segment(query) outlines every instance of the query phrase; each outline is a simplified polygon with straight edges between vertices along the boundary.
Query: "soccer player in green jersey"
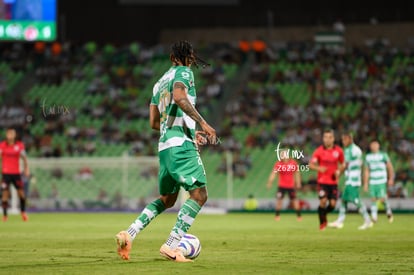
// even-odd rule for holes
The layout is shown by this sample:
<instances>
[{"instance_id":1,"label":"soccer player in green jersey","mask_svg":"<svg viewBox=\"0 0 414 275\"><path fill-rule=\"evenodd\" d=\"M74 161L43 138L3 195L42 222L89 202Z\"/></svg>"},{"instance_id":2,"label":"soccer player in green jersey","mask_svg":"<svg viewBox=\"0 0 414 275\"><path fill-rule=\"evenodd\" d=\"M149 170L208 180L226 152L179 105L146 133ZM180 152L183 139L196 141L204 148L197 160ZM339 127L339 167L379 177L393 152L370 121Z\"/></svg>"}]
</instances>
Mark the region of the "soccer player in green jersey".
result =
<instances>
[{"instance_id":1,"label":"soccer player in green jersey","mask_svg":"<svg viewBox=\"0 0 414 275\"><path fill-rule=\"evenodd\" d=\"M172 45L170 57L172 66L158 81L154 86L150 107L150 126L161 133L158 146L159 152L159 187L160 197L147 205L137 218L126 231L119 232L116 236L118 252L122 259L128 260L133 241L140 232L158 215L175 204L181 186L191 195L181 207L175 223L167 240L160 248L160 254L166 258L178 262L187 262L191 260L185 258L178 246L181 239L188 230L207 199L206 178L204 167L198 151L198 146L206 143L217 144L216 132L203 118L195 108L196 98L196 93L193 73L191 69L191 65L207 64L196 56L190 43L186 41L180 41ZM203 131L196 131L196 123L200 126Z\"/></svg>"},{"instance_id":2,"label":"soccer player in green jersey","mask_svg":"<svg viewBox=\"0 0 414 275\"><path fill-rule=\"evenodd\" d=\"M347 205L351 203L355 204L364 219L364 224L357 228L361 230L364 230L373 226L373 224L366 209L365 205L361 202L359 194L361 185L362 169L362 164L363 160L362 155L362 150L354 142L352 133L347 132L342 135L342 142L344 147L345 163L345 188L342 195L341 205L339 211L339 216L337 220L331 223L328 223L328 227L342 228L346 217Z\"/></svg>"},{"instance_id":3,"label":"soccer player in green jersey","mask_svg":"<svg viewBox=\"0 0 414 275\"><path fill-rule=\"evenodd\" d=\"M380 145L378 141L375 140L370 143L370 153L367 154L365 158L364 181L364 189L366 193L369 189L369 193L372 201L371 210L371 216L373 221L376 222L378 218L378 213L377 202L382 202L385 206L387 216L390 223L393 222L393 216L391 208L387 198L387 186L393 186L394 182L394 168L387 153L380 151Z\"/></svg>"}]
</instances>

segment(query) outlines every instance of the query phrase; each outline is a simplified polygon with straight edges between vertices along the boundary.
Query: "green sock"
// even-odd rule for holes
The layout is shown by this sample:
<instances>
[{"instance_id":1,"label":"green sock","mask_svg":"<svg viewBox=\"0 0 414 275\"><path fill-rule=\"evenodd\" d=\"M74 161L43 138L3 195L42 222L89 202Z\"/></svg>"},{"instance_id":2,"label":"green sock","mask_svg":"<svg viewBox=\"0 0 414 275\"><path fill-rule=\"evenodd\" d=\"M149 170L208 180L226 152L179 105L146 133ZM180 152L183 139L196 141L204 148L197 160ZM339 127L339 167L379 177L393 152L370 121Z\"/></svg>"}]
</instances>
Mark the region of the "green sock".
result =
<instances>
[{"instance_id":1,"label":"green sock","mask_svg":"<svg viewBox=\"0 0 414 275\"><path fill-rule=\"evenodd\" d=\"M177 247L181 239L184 235L189 229L194 221L195 218L200 211L201 207L197 202L189 198L182 206L178 214L176 223L172 230L168 239L165 243L173 249Z\"/></svg>"},{"instance_id":2,"label":"green sock","mask_svg":"<svg viewBox=\"0 0 414 275\"><path fill-rule=\"evenodd\" d=\"M137 218L130 226L127 231L133 240L134 238L135 240L136 235L146 227L154 218L165 210L165 206L163 202L159 199L157 199L150 203L149 203Z\"/></svg>"}]
</instances>

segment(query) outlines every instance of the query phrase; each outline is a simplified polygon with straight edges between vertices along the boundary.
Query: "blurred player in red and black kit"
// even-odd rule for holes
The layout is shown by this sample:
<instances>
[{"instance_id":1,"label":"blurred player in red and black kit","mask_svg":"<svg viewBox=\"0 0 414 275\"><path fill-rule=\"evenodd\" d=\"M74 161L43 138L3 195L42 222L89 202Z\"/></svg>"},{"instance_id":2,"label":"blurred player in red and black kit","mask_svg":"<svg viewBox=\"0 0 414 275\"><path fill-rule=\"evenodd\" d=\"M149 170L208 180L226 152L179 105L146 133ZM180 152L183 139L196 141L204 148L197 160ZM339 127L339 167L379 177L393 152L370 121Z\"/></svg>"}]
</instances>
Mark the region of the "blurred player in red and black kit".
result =
<instances>
[{"instance_id":1,"label":"blurred player in red and black kit","mask_svg":"<svg viewBox=\"0 0 414 275\"><path fill-rule=\"evenodd\" d=\"M24 144L21 142L16 140L16 131L12 128L6 129L6 139L0 143L0 152L2 168L2 181L1 185L2 195L3 221L7 221L7 216L8 202L10 198L10 184L14 185L17 191L20 201L20 207L22 218L25 221L29 220L25 210L26 199L24 191L24 185L21 178L20 165L20 158L22 158L24 166L24 175L28 178L30 174Z\"/></svg>"},{"instance_id":2,"label":"blurred player in red and black kit","mask_svg":"<svg viewBox=\"0 0 414 275\"><path fill-rule=\"evenodd\" d=\"M310 169L318 171L317 180L320 204L318 210L320 225L320 230L324 230L327 225L327 214L331 212L335 209L336 203L338 196L338 180L344 168L344 154L342 149L334 143L335 141L334 132L331 128L323 132L323 145L319 146L314 152L309 164Z\"/></svg>"},{"instance_id":3,"label":"blurred player in red and black kit","mask_svg":"<svg viewBox=\"0 0 414 275\"><path fill-rule=\"evenodd\" d=\"M277 198L275 208L275 220L278 221L280 220L280 212L282 205L283 199L286 193L289 195L289 198L293 206L296 211L298 221L302 221L299 202L296 196L296 192L295 188L300 189L301 187L301 180L300 173L297 162L289 156L289 150L284 150L281 152L282 160L277 161L274 166L273 170L269 176L267 184L267 188L270 189L275 179L277 174L279 175L278 188L276 195Z\"/></svg>"}]
</instances>

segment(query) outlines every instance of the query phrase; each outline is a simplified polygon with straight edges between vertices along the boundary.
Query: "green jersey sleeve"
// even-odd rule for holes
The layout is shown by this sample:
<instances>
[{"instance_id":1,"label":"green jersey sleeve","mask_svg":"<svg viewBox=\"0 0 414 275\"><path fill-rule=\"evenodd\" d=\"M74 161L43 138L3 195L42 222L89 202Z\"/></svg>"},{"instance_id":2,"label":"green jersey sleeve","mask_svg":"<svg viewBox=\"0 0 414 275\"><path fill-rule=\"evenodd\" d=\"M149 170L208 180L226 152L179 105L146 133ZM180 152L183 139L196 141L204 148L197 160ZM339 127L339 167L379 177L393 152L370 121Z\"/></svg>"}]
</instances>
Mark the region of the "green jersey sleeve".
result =
<instances>
[{"instance_id":1,"label":"green jersey sleeve","mask_svg":"<svg viewBox=\"0 0 414 275\"><path fill-rule=\"evenodd\" d=\"M173 85L177 82L180 82L184 84L187 88L188 89L194 85L193 82L194 82L193 78L193 74L190 68L182 66L178 67L177 68Z\"/></svg>"},{"instance_id":2,"label":"green jersey sleeve","mask_svg":"<svg viewBox=\"0 0 414 275\"><path fill-rule=\"evenodd\" d=\"M157 95L153 95L151 98L150 105L158 105L158 99L157 98L159 97L158 94Z\"/></svg>"}]
</instances>

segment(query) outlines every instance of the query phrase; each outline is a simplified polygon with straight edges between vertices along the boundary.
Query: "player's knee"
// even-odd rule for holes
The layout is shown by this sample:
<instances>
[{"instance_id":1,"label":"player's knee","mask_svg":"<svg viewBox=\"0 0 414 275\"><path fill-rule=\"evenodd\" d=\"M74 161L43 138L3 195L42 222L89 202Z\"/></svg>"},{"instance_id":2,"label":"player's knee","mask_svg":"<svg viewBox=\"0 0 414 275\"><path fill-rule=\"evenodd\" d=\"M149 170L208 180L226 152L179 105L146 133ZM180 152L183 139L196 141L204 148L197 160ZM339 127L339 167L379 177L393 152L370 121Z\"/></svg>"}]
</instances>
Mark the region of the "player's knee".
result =
<instances>
[{"instance_id":1,"label":"player's knee","mask_svg":"<svg viewBox=\"0 0 414 275\"><path fill-rule=\"evenodd\" d=\"M327 198L325 197L321 197L319 198L320 202L320 206L322 207L326 207L327 202Z\"/></svg>"},{"instance_id":2,"label":"player's knee","mask_svg":"<svg viewBox=\"0 0 414 275\"><path fill-rule=\"evenodd\" d=\"M163 203L165 207L165 208L169 208L173 207L176 201L176 196L166 195L162 196L160 197L162 198L160 198Z\"/></svg>"},{"instance_id":3,"label":"player's knee","mask_svg":"<svg viewBox=\"0 0 414 275\"><path fill-rule=\"evenodd\" d=\"M320 200L324 200L326 203L327 196L326 192L324 190L320 190L318 193L318 196Z\"/></svg>"},{"instance_id":4,"label":"player's knee","mask_svg":"<svg viewBox=\"0 0 414 275\"><path fill-rule=\"evenodd\" d=\"M194 192L190 192L190 197L195 201L201 206L203 206L207 200L208 198L208 194L206 189L204 188L199 188L195 190L192 191Z\"/></svg>"},{"instance_id":5,"label":"player's knee","mask_svg":"<svg viewBox=\"0 0 414 275\"><path fill-rule=\"evenodd\" d=\"M165 201L164 204L166 208L170 208L174 206L175 202L174 200L170 199L169 199Z\"/></svg>"},{"instance_id":6,"label":"player's knee","mask_svg":"<svg viewBox=\"0 0 414 275\"><path fill-rule=\"evenodd\" d=\"M20 199L25 199L25 194L23 190L19 190L18 195Z\"/></svg>"},{"instance_id":7,"label":"player's knee","mask_svg":"<svg viewBox=\"0 0 414 275\"><path fill-rule=\"evenodd\" d=\"M195 198L195 199L200 206L203 206L206 202L208 198L208 197L207 193L200 193L202 194L198 194L200 195Z\"/></svg>"}]
</instances>

